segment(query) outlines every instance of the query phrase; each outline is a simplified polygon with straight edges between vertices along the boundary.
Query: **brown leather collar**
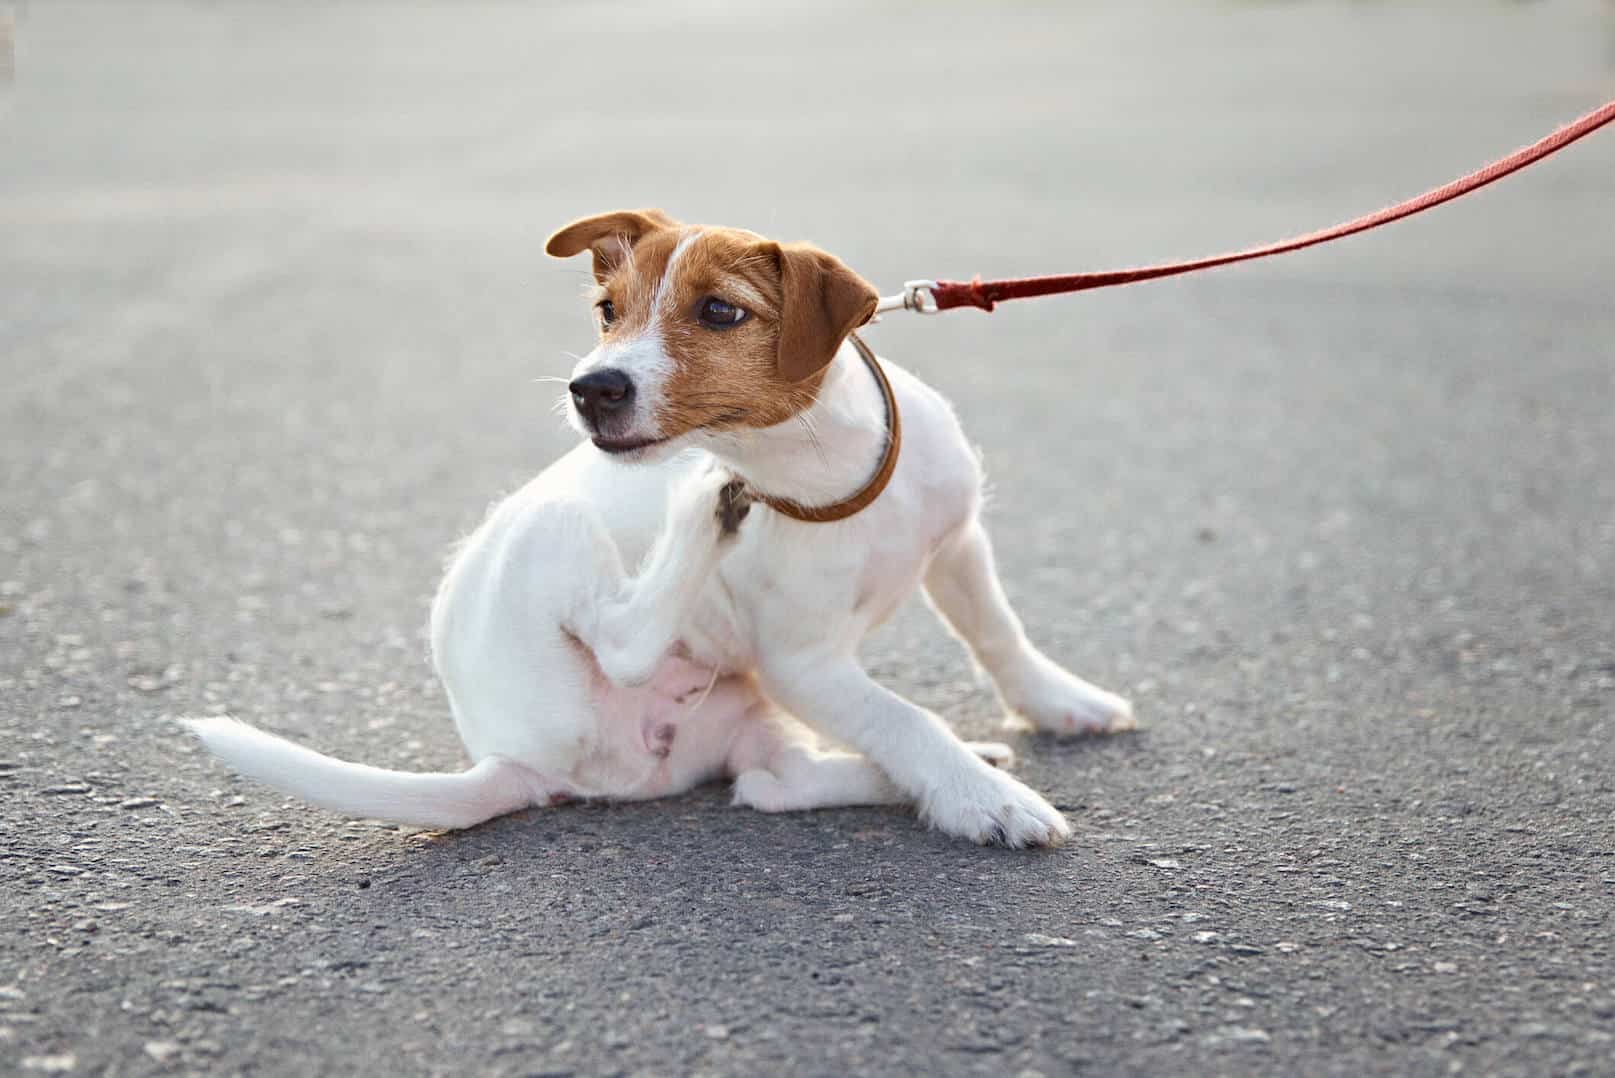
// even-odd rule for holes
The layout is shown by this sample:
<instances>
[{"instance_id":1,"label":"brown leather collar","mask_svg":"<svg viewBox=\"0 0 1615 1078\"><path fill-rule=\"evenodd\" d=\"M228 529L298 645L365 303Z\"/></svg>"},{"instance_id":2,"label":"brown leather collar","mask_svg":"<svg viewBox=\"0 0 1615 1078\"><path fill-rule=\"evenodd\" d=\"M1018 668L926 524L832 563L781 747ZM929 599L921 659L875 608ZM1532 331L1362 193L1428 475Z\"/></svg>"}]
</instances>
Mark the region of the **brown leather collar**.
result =
<instances>
[{"instance_id":1,"label":"brown leather collar","mask_svg":"<svg viewBox=\"0 0 1615 1078\"><path fill-rule=\"evenodd\" d=\"M880 386L885 401L887 437L885 452L875 472L866 484L846 499L824 506L805 506L793 501L754 492L758 500L781 514L799 521L815 523L840 521L854 515L872 503L884 490L894 472L901 445L901 420L893 388L873 352L856 334L850 334L848 338Z\"/></svg>"}]
</instances>

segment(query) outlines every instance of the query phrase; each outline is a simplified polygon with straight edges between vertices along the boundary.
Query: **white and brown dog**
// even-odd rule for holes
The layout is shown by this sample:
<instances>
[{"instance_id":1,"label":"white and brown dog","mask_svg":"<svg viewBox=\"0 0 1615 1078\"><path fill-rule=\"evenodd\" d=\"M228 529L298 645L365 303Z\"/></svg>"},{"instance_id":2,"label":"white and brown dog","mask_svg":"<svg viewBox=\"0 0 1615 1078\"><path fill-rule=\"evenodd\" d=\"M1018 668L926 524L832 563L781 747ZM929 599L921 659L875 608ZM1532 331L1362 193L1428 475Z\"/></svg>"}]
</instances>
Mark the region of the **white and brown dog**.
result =
<instances>
[{"instance_id":1,"label":"white and brown dog","mask_svg":"<svg viewBox=\"0 0 1615 1078\"><path fill-rule=\"evenodd\" d=\"M432 654L473 767L463 773L411 774L340 762L225 718L191 722L208 747L239 771L334 811L443 828L464 827L512 810L582 797L633 799L670 795L724 774L735 778L735 802L769 812L911 799L928 822L954 836L1018 847L1061 843L1070 826L1042 797L1000 769L1007 747L962 742L940 718L874 682L857 661L858 643L920 585L992 679L1007 709L1057 734L1129 728L1131 705L1065 671L1031 645L1001 590L980 516L982 473L947 401L894 365L888 382L849 332L870 320L878 294L829 254L734 229L684 226L657 211L624 211L578 220L550 237L550 255L593 254L599 342L572 374L570 420L589 439L497 506L454 556L431 612ZM860 491L859 511L822 522L813 508L844 504ZM825 751L813 730L842 746Z\"/></svg>"}]
</instances>

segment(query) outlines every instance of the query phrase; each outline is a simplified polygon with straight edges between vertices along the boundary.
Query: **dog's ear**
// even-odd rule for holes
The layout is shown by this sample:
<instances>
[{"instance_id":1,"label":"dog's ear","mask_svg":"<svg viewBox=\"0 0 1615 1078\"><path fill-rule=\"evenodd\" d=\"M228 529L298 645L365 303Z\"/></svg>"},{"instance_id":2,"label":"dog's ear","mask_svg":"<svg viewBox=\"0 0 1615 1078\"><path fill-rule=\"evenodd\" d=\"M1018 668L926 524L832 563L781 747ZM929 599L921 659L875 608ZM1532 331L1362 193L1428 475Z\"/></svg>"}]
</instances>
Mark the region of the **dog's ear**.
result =
<instances>
[{"instance_id":1,"label":"dog's ear","mask_svg":"<svg viewBox=\"0 0 1615 1078\"><path fill-rule=\"evenodd\" d=\"M774 245L781 278L782 304L779 321L777 369L786 382L799 382L828 366L846 336L873 316L879 297L875 288L834 257L808 244Z\"/></svg>"},{"instance_id":2,"label":"dog's ear","mask_svg":"<svg viewBox=\"0 0 1615 1078\"><path fill-rule=\"evenodd\" d=\"M566 258L590 249L594 257L593 271L597 279L603 280L647 233L659 230L678 227L678 223L659 209L617 211L583 218L565 226L550 236L545 245L546 252L553 257Z\"/></svg>"}]
</instances>

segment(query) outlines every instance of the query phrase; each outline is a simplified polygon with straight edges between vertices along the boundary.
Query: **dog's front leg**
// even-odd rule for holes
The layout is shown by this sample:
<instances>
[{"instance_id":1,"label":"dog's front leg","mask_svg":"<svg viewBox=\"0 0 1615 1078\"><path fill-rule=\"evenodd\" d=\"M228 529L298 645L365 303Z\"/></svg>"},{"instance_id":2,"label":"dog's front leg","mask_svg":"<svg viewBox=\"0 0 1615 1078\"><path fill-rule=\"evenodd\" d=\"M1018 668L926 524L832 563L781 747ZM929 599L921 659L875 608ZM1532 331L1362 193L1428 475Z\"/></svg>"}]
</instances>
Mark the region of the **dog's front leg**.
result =
<instances>
[{"instance_id":1,"label":"dog's front leg","mask_svg":"<svg viewBox=\"0 0 1615 1078\"><path fill-rule=\"evenodd\" d=\"M941 546L926 574L925 587L930 600L993 680L1004 706L1042 729L1060 734L1112 732L1134 727L1132 706L1126 699L1098 687L1066 671L1031 644L1004 593L995 570L990 542L979 520L973 520Z\"/></svg>"},{"instance_id":2,"label":"dog's front leg","mask_svg":"<svg viewBox=\"0 0 1615 1078\"><path fill-rule=\"evenodd\" d=\"M685 622L724 553L730 548L751 504L742 484L716 469L709 469L679 483L671 494L665 522L640 572L633 578L612 582L611 590L581 605L570 620L574 632L593 652L605 676L618 686L637 686L648 682L681 635Z\"/></svg>"},{"instance_id":3,"label":"dog's front leg","mask_svg":"<svg viewBox=\"0 0 1615 1078\"><path fill-rule=\"evenodd\" d=\"M1013 777L994 768L969 749L939 717L878 685L860 668L853 657L814 652L766 658L759 672L765 693L801 720L863 753L918 805L922 817L942 831L981 843L1017 847L1057 845L1070 836L1069 824L1047 801Z\"/></svg>"}]
</instances>

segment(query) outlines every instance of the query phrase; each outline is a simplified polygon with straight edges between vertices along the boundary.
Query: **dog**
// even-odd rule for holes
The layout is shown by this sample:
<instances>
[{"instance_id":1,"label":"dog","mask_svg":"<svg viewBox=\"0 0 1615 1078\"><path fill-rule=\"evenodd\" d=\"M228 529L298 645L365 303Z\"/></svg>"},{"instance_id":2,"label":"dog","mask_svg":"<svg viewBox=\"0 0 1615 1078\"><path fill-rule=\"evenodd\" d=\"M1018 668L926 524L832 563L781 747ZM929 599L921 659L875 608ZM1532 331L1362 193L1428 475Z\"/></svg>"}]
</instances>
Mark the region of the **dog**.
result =
<instances>
[{"instance_id":1,"label":"dog","mask_svg":"<svg viewBox=\"0 0 1615 1078\"><path fill-rule=\"evenodd\" d=\"M853 332L872 318L879 294L837 258L808 244L780 244L739 228L685 226L657 210L625 210L583 218L553 233L545 247L552 257L592 256L597 345L571 372L567 417L586 440L496 507L454 555L431 610L431 654L473 767L461 773L410 774L337 761L227 718L190 721L205 745L239 772L337 812L439 828L462 828L510 811L582 798L653 798L732 776L735 803L768 812L905 801L946 834L1011 847L1058 845L1070 835L1069 823L1041 796L1007 773L1007 745L962 742L940 718L874 682L857 661L857 645L918 587L987 673L1006 710L1054 734L1113 732L1135 725L1130 703L1069 673L1034 647L1004 596L981 515L983 475L948 401L899 366L864 357ZM825 520L814 512L870 490L876 495L852 514Z\"/></svg>"}]
</instances>

